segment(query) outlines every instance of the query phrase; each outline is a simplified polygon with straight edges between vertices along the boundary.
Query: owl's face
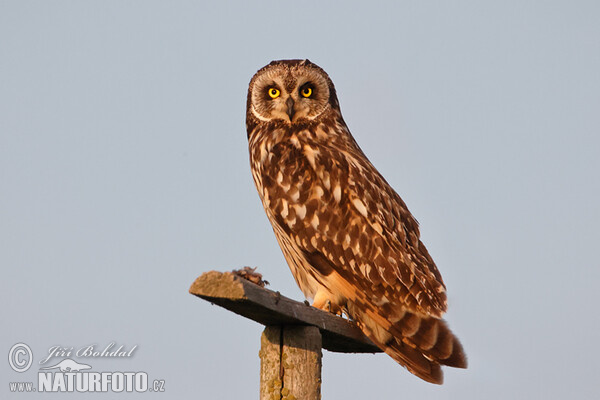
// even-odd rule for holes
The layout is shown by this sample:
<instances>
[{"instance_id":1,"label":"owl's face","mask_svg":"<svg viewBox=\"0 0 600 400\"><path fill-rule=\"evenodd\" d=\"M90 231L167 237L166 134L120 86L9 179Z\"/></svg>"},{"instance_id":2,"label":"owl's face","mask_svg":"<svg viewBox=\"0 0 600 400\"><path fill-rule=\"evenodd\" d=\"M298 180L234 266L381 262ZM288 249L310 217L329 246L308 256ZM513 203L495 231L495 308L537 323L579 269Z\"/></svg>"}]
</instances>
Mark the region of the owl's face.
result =
<instances>
[{"instance_id":1,"label":"owl's face","mask_svg":"<svg viewBox=\"0 0 600 400\"><path fill-rule=\"evenodd\" d=\"M319 67L307 60L285 60L281 61L274 61L257 72L250 82L248 97L248 114L252 114L257 119L264 122L271 121L281 121L285 123L292 124L314 120L318 117L337 104L333 84L325 72Z\"/></svg>"}]
</instances>

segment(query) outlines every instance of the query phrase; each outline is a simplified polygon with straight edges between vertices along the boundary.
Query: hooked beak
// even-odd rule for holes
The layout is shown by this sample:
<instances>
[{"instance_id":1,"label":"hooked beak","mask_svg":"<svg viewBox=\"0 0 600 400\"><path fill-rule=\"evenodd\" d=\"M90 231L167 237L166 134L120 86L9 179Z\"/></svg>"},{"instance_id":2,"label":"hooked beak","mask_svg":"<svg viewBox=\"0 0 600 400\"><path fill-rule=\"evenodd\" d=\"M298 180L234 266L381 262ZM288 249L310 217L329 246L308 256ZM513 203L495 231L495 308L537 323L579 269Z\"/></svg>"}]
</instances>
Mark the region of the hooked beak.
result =
<instances>
[{"instance_id":1,"label":"hooked beak","mask_svg":"<svg viewBox=\"0 0 600 400\"><path fill-rule=\"evenodd\" d=\"M290 95L286 101L287 109L287 113L290 119L290 121L292 121L294 113L294 101L292 97Z\"/></svg>"}]
</instances>

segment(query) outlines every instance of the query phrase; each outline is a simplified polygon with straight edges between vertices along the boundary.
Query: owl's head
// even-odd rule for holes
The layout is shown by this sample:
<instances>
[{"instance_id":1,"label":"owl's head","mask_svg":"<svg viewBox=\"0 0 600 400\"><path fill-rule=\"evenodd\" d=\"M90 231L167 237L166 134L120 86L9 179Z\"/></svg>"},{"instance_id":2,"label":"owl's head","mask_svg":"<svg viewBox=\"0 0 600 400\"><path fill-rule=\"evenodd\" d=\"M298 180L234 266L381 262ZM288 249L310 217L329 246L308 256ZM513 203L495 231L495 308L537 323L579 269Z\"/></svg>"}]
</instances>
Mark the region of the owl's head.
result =
<instances>
[{"instance_id":1,"label":"owl's head","mask_svg":"<svg viewBox=\"0 0 600 400\"><path fill-rule=\"evenodd\" d=\"M250 123L254 118L263 122L275 121L291 125L313 121L317 120L329 110L339 108L334 86L326 72L308 60L281 60L272 62L258 71L250 81L247 102L247 122Z\"/></svg>"}]
</instances>

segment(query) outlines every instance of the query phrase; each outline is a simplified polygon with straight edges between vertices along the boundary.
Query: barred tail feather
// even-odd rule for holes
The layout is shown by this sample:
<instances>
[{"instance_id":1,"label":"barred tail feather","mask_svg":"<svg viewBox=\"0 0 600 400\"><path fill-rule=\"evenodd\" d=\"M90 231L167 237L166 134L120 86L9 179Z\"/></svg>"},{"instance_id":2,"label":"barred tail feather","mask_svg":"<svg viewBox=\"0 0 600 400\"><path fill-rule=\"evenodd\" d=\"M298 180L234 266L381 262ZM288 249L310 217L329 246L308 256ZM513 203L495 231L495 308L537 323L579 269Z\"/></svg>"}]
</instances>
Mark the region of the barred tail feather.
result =
<instances>
[{"instance_id":1,"label":"barred tail feather","mask_svg":"<svg viewBox=\"0 0 600 400\"><path fill-rule=\"evenodd\" d=\"M401 318L390 321L380 315L376 314L369 310L357 319L364 333L379 347L400 364L404 366L413 374L428 382L438 384L443 384L443 376L441 365L462 368L467 368L467 360L461 344L448 327L444 320L432 317L418 315L410 312L405 312Z\"/></svg>"},{"instance_id":2,"label":"barred tail feather","mask_svg":"<svg viewBox=\"0 0 600 400\"><path fill-rule=\"evenodd\" d=\"M381 348L397 362L407 368L408 371L422 379L428 382L436 384L443 384L443 373L440 364L433 361L429 360L418 350L405 343L400 339L393 337Z\"/></svg>"}]
</instances>

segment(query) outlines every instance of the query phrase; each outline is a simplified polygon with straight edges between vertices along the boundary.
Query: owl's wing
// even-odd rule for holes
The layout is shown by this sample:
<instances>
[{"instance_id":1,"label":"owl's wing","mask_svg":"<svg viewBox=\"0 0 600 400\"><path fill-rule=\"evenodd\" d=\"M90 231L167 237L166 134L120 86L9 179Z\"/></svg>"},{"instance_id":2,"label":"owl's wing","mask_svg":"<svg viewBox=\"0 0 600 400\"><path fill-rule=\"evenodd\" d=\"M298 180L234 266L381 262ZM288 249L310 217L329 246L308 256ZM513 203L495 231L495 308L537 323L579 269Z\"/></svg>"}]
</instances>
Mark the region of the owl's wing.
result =
<instances>
[{"instance_id":1,"label":"owl's wing","mask_svg":"<svg viewBox=\"0 0 600 400\"><path fill-rule=\"evenodd\" d=\"M265 207L271 215L271 219L289 237L314 267L332 268L348 284L359 290L375 304L379 303L438 318L445 312L447 304L444 284L436 266L419 237L418 223L409 212L404 202L372 165L357 146L320 146L316 144L304 143L291 148L281 143L270 150L277 162L267 165L262 175Z\"/></svg>"}]
</instances>

